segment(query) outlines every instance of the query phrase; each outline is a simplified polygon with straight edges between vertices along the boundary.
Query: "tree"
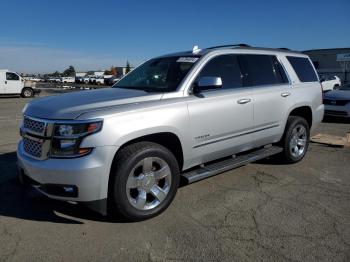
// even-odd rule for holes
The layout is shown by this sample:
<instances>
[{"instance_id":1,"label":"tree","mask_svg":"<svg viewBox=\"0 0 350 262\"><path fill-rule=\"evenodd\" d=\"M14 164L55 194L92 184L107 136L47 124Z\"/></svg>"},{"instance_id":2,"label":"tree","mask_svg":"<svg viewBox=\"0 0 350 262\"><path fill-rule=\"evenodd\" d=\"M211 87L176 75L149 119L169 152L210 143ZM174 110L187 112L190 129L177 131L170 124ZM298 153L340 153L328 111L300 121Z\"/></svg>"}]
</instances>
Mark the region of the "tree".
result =
<instances>
[{"instance_id":1,"label":"tree","mask_svg":"<svg viewBox=\"0 0 350 262\"><path fill-rule=\"evenodd\" d=\"M129 73L131 70L131 66L128 60L126 64L125 74Z\"/></svg>"},{"instance_id":2,"label":"tree","mask_svg":"<svg viewBox=\"0 0 350 262\"><path fill-rule=\"evenodd\" d=\"M61 74L57 71L55 71L55 72L51 74L51 76L56 77L60 77Z\"/></svg>"},{"instance_id":3,"label":"tree","mask_svg":"<svg viewBox=\"0 0 350 262\"><path fill-rule=\"evenodd\" d=\"M117 71L115 67L113 65L110 70L111 74L112 75L117 76Z\"/></svg>"},{"instance_id":4,"label":"tree","mask_svg":"<svg viewBox=\"0 0 350 262\"><path fill-rule=\"evenodd\" d=\"M112 72L109 70L105 70L104 73L104 75L112 75Z\"/></svg>"},{"instance_id":5,"label":"tree","mask_svg":"<svg viewBox=\"0 0 350 262\"><path fill-rule=\"evenodd\" d=\"M72 65L70 66L65 70L64 69L63 76L75 76L75 69Z\"/></svg>"}]
</instances>

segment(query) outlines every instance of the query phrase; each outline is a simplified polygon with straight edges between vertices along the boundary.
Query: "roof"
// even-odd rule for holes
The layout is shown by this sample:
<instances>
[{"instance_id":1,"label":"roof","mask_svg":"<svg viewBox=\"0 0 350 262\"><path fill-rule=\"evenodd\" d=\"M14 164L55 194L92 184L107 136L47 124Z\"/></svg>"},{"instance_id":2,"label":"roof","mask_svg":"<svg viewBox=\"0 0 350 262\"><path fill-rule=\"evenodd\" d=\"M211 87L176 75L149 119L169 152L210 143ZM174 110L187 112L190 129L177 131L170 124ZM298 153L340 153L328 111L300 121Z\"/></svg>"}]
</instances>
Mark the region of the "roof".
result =
<instances>
[{"instance_id":1,"label":"roof","mask_svg":"<svg viewBox=\"0 0 350 262\"><path fill-rule=\"evenodd\" d=\"M286 48L273 48L257 47L253 47L243 44L240 44L236 45L228 45L216 46L202 49L198 49L200 50L196 52L190 51L186 51L169 54L160 57L177 56L193 56L200 57L217 50L233 50L231 49L238 50L242 50L261 51L265 51L280 52L294 54L302 54L302 52L297 51L293 51Z\"/></svg>"}]
</instances>

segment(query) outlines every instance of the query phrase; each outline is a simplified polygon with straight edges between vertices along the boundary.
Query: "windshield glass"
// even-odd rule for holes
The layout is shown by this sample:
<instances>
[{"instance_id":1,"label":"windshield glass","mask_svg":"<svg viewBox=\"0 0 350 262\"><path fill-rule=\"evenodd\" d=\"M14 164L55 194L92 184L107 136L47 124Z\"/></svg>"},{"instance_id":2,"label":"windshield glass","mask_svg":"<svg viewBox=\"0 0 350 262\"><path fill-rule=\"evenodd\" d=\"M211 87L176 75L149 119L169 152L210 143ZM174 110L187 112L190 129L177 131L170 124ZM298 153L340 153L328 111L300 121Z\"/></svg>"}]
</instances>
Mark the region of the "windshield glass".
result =
<instances>
[{"instance_id":1,"label":"windshield glass","mask_svg":"<svg viewBox=\"0 0 350 262\"><path fill-rule=\"evenodd\" d=\"M339 88L341 90L350 90L350 84L346 84L348 85L344 85Z\"/></svg>"},{"instance_id":2,"label":"windshield glass","mask_svg":"<svg viewBox=\"0 0 350 262\"><path fill-rule=\"evenodd\" d=\"M168 57L151 59L135 69L128 74L112 87L117 88L123 88L143 90L149 92L171 92L176 90L178 86L199 58L193 56L185 57L181 57L178 56L174 57Z\"/></svg>"}]
</instances>

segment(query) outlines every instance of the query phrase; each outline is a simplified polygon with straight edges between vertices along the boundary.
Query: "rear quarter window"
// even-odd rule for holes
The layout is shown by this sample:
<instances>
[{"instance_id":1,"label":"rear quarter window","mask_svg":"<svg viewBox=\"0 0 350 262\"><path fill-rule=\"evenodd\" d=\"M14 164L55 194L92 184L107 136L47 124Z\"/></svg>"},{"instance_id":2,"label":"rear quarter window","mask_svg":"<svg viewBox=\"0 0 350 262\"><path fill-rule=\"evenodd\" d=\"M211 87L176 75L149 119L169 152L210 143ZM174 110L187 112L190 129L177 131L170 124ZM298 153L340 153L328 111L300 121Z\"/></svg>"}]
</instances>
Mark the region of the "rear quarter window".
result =
<instances>
[{"instance_id":1,"label":"rear quarter window","mask_svg":"<svg viewBox=\"0 0 350 262\"><path fill-rule=\"evenodd\" d=\"M309 59L307 58L299 57L287 56L288 61L289 61L301 82L317 82L318 80L316 73Z\"/></svg>"}]
</instances>

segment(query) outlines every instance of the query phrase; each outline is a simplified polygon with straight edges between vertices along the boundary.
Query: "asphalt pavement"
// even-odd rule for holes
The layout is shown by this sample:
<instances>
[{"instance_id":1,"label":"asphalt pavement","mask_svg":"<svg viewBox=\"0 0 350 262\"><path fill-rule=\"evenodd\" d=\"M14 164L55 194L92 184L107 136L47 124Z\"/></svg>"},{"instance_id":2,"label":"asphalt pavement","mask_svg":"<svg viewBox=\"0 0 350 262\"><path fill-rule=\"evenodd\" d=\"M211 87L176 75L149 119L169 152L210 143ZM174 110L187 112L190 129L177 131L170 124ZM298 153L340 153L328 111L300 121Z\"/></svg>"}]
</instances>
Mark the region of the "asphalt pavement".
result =
<instances>
[{"instance_id":1,"label":"asphalt pavement","mask_svg":"<svg viewBox=\"0 0 350 262\"><path fill-rule=\"evenodd\" d=\"M30 188L22 188L16 180L16 160L15 151L19 136L18 127L22 117L21 110L30 99L14 98L0 98L0 261L350 261L350 149L333 147L317 144L311 144L307 155L303 161L293 165L282 165L272 160L265 160L245 166L193 184L180 187L173 204L161 215L145 222L131 223L119 219L110 220L79 205L50 200ZM350 122L333 120L321 124L317 132L341 136L350 131ZM52 95L60 92L45 92L41 95Z\"/></svg>"}]
</instances>

